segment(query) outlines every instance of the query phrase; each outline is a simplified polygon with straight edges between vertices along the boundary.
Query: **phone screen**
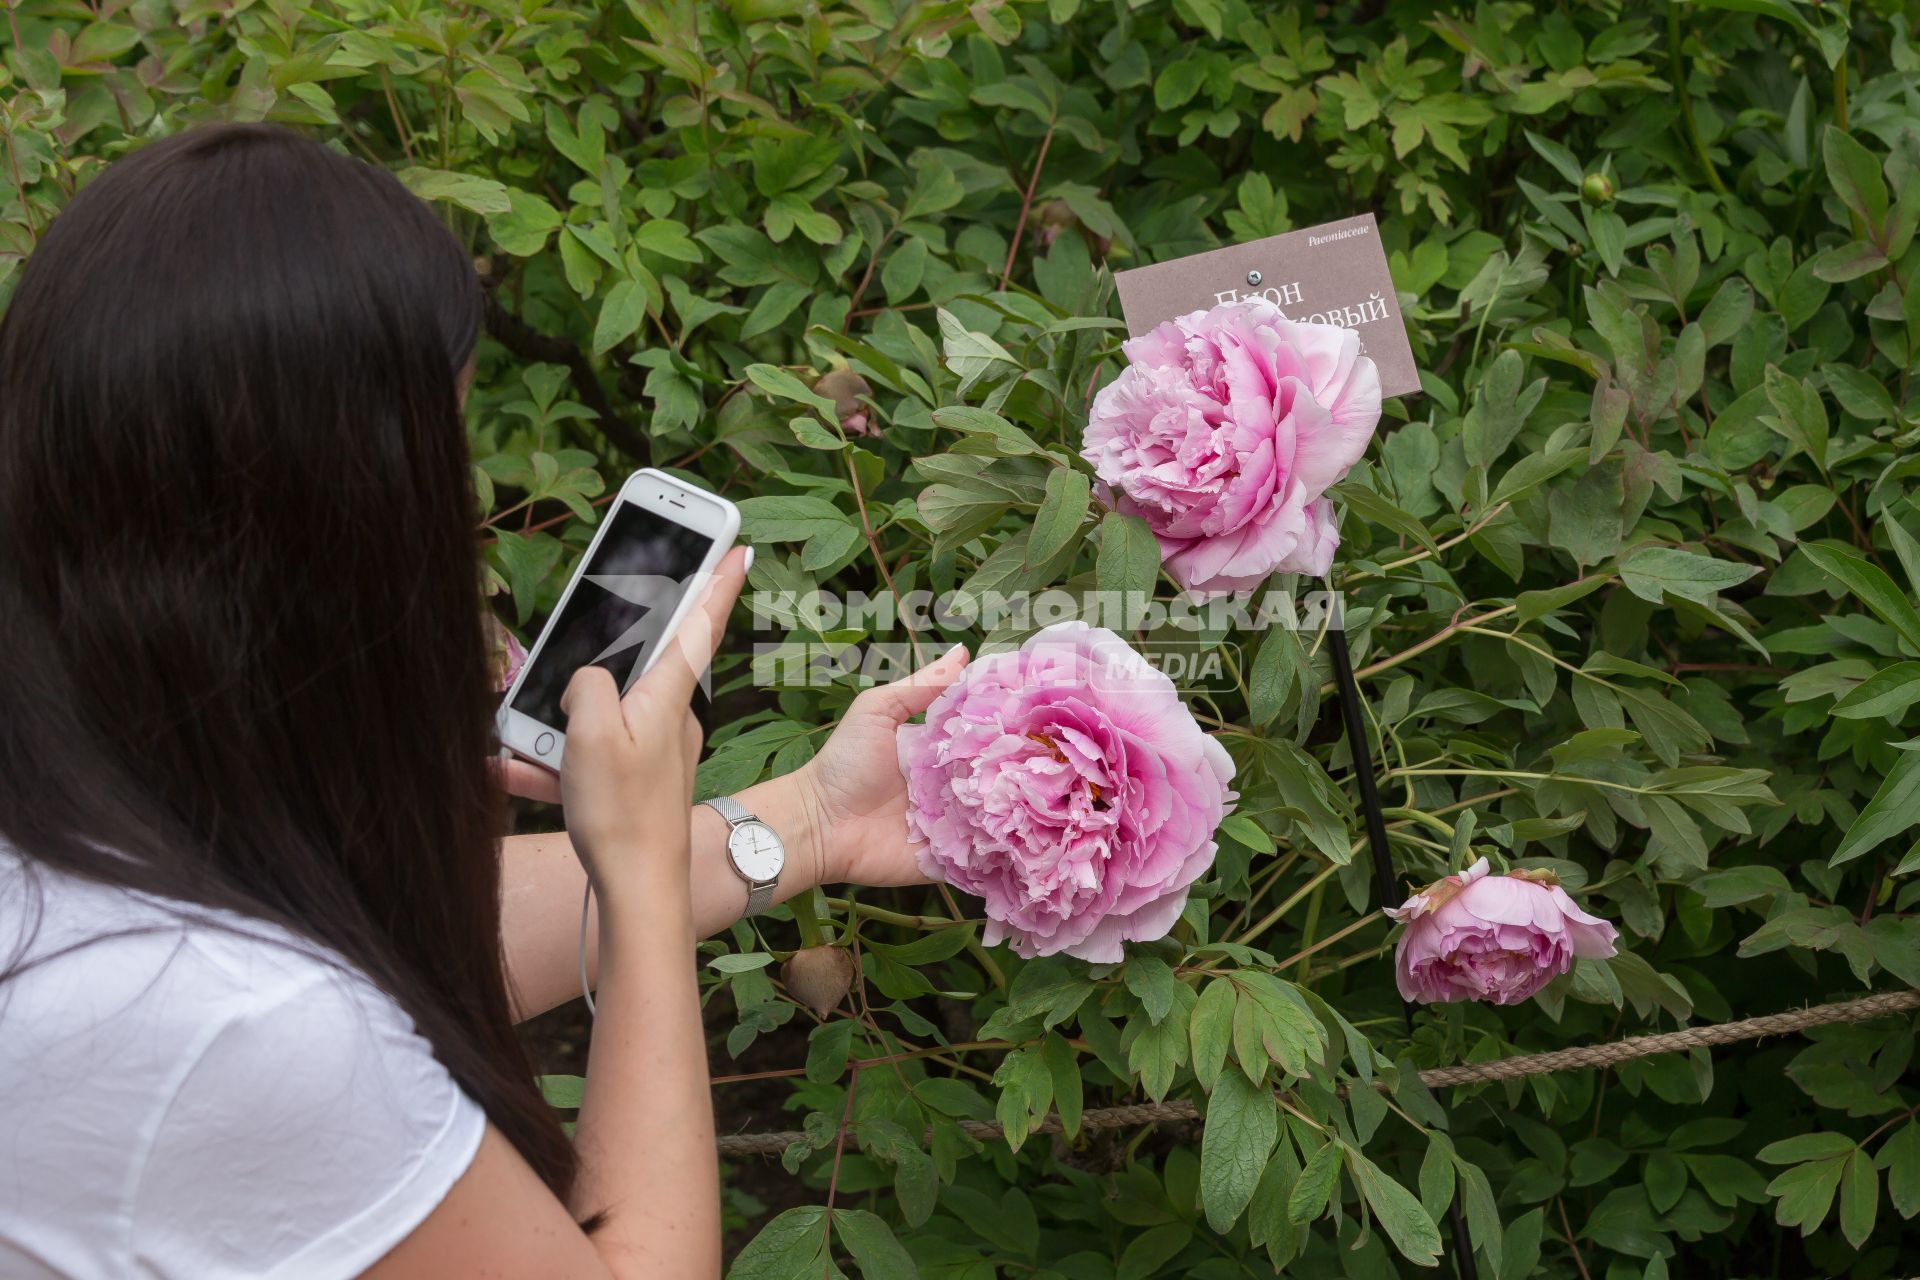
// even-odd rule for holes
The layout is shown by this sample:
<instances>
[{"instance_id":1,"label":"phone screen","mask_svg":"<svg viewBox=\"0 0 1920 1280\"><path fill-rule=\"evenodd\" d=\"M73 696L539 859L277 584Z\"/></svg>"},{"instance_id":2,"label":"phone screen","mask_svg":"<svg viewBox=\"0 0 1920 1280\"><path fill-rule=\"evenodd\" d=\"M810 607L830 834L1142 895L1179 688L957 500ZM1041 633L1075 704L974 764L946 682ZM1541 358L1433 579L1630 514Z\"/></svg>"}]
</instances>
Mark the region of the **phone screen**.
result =
<instances>
[{"instance_id":1,"label":"phone screen","mask_svg":"<svg viewBox=\"0 0 1920 1280\"><path fill-rule=\"evenodd\" d=\"M666 626L713 545L713 539L634 504L622 501L613 507L609 526L594 550L570 596L553 619L537 653L533 657L509 706L543 724L565 730L566 718L560 703L570 679L582 666L597 665L609 670L624 693L644 670Z\"/></svg>"}]
</instances>

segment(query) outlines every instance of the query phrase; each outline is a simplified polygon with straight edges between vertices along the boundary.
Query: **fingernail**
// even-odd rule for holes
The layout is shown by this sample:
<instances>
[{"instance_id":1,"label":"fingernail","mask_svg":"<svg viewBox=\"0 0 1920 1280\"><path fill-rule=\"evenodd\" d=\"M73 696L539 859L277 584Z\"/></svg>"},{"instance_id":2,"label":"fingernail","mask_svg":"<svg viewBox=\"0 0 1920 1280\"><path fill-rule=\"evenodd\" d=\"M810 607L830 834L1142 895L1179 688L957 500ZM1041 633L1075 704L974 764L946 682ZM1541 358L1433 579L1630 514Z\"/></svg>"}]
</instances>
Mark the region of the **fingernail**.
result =
<instances>
[{"instance_id":1,"label":"fingernail","mask_svg":"<svg viewBox=\"0 0 1920 1280\"><path fill-rule=\"evenodd\" d=\"M754 562L755 554L755 550L753 546L749 545L746 549L743 566L743 573L750 572Z\"/></svg>"},{"instance_id":2,"label":"fingernail","mask_svg":"<svg viewBox=\"0 0 1920 1280\"><path fill-rule=\"evenodd\" d=\"M965 643L958 643L948 650L939 661L944 664L952 661L957 658L964 658L966 651Z\"/></svg>"}]
</instances>

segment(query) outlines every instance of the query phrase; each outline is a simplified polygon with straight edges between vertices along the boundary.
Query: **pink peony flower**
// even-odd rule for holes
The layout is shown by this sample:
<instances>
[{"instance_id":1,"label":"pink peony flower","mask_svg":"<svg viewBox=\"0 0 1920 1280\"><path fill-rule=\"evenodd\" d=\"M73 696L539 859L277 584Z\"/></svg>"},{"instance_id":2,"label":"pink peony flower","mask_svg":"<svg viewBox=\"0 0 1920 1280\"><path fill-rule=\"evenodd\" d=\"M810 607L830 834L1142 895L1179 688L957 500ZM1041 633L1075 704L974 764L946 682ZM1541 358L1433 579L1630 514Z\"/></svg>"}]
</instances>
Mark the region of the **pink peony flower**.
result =
<instances>
[{"instance_id":1,"label":"pink peony flower","mask_svg":"<svg viewBox=\"0 0 1920 1280\"><path fill-rule=\"evenodd\" d=\"M1598 959L1614 956L1617 931L1610 923L1584 913L1548 872L1521 872L1492 876L1483 857L1463 874L1445 877L1385 913L1408 925L1398 942L1395 961L1398 988L1404 999L1423 1003L1482 1000L1501 1005L1523 1002L1570 968L1574 957Z\"/></svg>"},{"instance_id":2,"label":"pink peony flower","mask_svg":"<svg viewBox=\"0 0 1920 1280\"><path fill-rule=\"evenodd\" d=\"M1255 587L1275 571L1325 575L1339 541L1331 504L1322 495L1362 457L1381 415L1379 374L1351 330L1331 325L1291 321L1272 302L1256 296L1180 317L1123 344L1130 366L1096 397L1081 452L1116 492L1119 511L1143 517L1159 541L1168 575L1188 590L1211 592Z\"/></svg>"},{"instance_id":3,"label":"pink peony flower","mask_svg":"<svg viewBox=\"0 0 1920 1280\"><path fill-rule=\"evenodd\" d=\"M1180 916L1190 886L1215 860L1214 831L1231 808L1233 765L1225 750L1201 730L1168 679L1112 632L1068 621L1042 630L1020 649L979 658L930 707L924 724L900 729L898 756L908 784L908 823L922 872L982 898L988 918L984 939L990 945L1007 939L1022 957L1067 953L1094 962L1119 962L1125 942L1163 938Z\"/></svg>"}]
</instances>

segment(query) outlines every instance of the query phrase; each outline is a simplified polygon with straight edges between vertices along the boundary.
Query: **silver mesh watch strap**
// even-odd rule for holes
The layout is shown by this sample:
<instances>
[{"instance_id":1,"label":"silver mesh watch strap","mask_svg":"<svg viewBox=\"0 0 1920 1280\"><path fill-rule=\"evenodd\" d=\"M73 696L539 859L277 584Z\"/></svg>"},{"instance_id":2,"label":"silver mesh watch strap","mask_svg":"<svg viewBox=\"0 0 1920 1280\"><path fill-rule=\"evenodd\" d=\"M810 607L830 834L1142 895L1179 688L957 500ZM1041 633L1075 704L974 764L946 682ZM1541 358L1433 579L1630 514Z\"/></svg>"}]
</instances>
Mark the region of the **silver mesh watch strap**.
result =
<instances>
[{"instance_id":1,"label":"silver mesh watch strap","mask_svg":"<svg viewBox=\"0 0 1920 1280\"><path fill-rule=\"evenodd\" d=\"M728 824L730 829L755 817L731 796L719 796L700 802L719 814ZM744 915L750 917L763 912L770 904L778 880L770 880L762 882L747 881L749 892Z\"/></svg>"},{"instance_id":2,"label":"silver mesh watch strap","mask_svg":"<svg viewBox=\"0 0 1920 1280\"><path fill-rule=\"evenodd\" d=\"M737 800L730 796L718 796L701 802L723 817L731 826L749 820L753 817Z\"/></svg>"}]
</instances>

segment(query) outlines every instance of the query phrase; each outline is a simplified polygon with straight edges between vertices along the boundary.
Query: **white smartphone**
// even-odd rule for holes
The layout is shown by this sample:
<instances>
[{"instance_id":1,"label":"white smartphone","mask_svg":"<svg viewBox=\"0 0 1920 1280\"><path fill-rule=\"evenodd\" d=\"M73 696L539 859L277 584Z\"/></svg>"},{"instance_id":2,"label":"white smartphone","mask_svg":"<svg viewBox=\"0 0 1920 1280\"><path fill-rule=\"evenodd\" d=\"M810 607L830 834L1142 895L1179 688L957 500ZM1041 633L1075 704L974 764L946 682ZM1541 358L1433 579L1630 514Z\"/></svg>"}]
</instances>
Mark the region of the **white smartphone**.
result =
<instances>
[{"instance_id":1,"label":"white smartphone","mask_svg":"<svg viewBox=\"0 0 1920 1280\"><path fill-rule=\"evenodd\" d=\"M563 762L566 718L559 703L571 679L582 666L599 665L611 671L624 694L664 651L664 642L699 597L699 589L736 540L741 517L735 504L650 468L630 476L603 518L577 570L505 696L496 721L501 742L520 755L557 771Z\"/></svg>"}]
</instances>

